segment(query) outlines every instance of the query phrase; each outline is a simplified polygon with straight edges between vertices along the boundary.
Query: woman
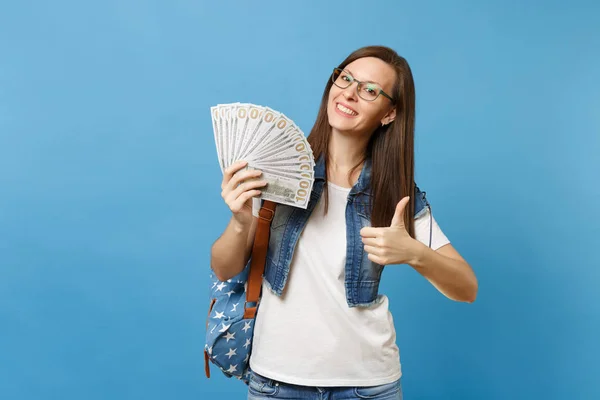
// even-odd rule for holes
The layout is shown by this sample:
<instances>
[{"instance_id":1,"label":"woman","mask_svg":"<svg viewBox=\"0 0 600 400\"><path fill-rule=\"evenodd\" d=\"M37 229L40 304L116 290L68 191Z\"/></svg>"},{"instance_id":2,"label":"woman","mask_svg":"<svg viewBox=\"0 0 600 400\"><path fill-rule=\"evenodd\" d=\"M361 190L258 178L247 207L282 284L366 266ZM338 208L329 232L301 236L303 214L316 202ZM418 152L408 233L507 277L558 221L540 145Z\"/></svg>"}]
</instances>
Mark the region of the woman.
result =
<instances>
[{"instance_id":1,"label":"woman","mask_svg":"<svg viewBox=\"0 0 600 400\"><path fill-rule=\"evenodd\" d=\"M402 399L401 370L394 326L387 297L377 292L383 266L390 264L407 264L414 268L444 295L455 301L474 302L478 287L476 277L468 264L452 246L433 218L424 194L416 186L414 180L414 140L415 94L411 70L405 60L388 47L372 46L355 51L335 69L325 88L316 122L308 138L316 161L313 193L307 210L278 204L272 225L260 307L256 318L250 367L249 398L347 399L351 398ZM257 224L256 209L252 210L252 200L266 183L258 179L260 171L243 170L245 163L241 160L224 172L222 196L233 214L225 233L213 244L211 266L219 280L226 280L241 272L248 261ZM244 253L231 250L245 247Z\"/></svg>"}]
</instances>

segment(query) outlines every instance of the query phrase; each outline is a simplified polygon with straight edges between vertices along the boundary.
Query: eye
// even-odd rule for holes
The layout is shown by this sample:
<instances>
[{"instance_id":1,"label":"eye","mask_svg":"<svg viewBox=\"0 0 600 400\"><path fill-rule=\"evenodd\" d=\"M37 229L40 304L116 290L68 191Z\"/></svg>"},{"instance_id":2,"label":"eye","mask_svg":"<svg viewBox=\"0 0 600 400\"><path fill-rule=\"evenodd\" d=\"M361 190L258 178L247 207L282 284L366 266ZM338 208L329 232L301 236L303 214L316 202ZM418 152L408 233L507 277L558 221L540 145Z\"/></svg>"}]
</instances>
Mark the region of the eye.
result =
<instances>
[{"instance_id":1,"label":"eye","mask_svg":"<svg viewBox=\"0 0 600 400\"><path fill-rule=\"evenodd\" d=\"M364 89L367 93L372 94L376 94L379 92L379 88L375 85L370 84L366 84Z\"/></svg>"},{"instance_id":2,"label":"eye","mask_svg":"<svg viewBox=\"0 0 600 400\"><path fill-rule=\"evenodd\" d=\"M350 82L352 81L352 77L350 75L346 74L342 74L341 78L345 81Z\"/></svg>"}]
</instances>

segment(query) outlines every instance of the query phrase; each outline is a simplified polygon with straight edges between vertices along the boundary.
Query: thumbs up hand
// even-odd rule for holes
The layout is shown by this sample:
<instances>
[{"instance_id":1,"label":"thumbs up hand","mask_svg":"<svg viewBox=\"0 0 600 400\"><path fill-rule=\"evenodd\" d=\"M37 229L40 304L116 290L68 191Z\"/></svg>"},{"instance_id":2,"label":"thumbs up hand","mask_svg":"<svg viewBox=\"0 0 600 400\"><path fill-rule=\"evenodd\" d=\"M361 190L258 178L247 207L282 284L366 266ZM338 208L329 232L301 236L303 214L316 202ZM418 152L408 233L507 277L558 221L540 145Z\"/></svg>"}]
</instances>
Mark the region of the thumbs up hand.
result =
<instances>
[{"instance_id":1,"label":"thumbs up hand","mask_svg":"<svg viewBox=\"0 0 600 400\"><path fill-rule=\"evenodd\" d=\"M410 236L405 226L403 217L405 208L409 202L410 197L405 197L397 204L395 213L392 219L390 227L375 228L371 227L362 228L360 232L364 246L370 260L381 265L398 264L413 264L418 256L422 244Z\"/></svg>"}]
</instances>

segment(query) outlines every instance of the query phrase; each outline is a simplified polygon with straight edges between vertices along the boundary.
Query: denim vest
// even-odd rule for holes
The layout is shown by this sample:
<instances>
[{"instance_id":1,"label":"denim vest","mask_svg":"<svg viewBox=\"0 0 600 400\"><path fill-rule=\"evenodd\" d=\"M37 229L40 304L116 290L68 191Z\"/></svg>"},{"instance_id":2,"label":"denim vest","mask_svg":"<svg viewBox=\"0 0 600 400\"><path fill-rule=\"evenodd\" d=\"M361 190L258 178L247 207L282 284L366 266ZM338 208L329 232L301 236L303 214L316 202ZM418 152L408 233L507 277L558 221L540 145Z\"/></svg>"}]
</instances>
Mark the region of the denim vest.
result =
<instances>
[{"instance_id":1,"label":"denim vest","mask_svg":"<svg viewBox=\"0 0 600 400\"><path fill-rule=\"evenodd\" d=\"M370 198L369 188L371 171L371 159L366 159L357 183L353 186L347 198L346 213L346 236L347 242L345 272L345 287L347 304L351 307L362 306L368 306L377 302L380 279L384 267L369 260L362 243L360 233L361 227L370 226L371 210L369 206ZM309 203L306 209L278 204L272 221L264 277L267 286L276 296L281 296L287 280L294 251L299 237L322 194L325 180L325 164L322 156L315 164L315 179ZM425 212L429 205L423 192L415 188L415 218Z\"/></svg>"}]
</instances>

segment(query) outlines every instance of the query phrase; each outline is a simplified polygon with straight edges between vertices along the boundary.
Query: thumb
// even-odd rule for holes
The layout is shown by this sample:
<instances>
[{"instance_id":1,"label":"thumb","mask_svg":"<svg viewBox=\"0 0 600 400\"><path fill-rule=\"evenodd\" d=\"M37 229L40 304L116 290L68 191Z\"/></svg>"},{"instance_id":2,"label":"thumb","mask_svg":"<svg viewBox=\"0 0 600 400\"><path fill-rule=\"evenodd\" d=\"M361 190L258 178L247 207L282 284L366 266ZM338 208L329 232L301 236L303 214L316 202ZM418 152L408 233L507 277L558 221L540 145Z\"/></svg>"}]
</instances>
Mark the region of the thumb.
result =
<instances>
[{"instance_id":1,"label":"thumb","mask_svg":"<svg viewBox=\"0 0 600 400\"><path fill-rule=\"evenodd\" d=\"M404 222L404 211L406 207L409 202L410 198L409 196L406 196L397 204L394 216L393 215L392 221L390 226L393 227L405 227Z\"/></svg>"}]
</instances>

